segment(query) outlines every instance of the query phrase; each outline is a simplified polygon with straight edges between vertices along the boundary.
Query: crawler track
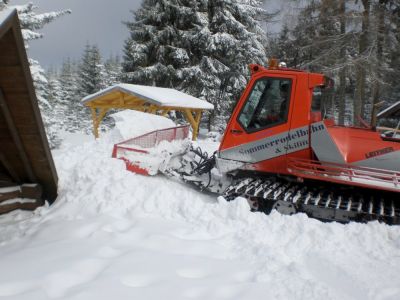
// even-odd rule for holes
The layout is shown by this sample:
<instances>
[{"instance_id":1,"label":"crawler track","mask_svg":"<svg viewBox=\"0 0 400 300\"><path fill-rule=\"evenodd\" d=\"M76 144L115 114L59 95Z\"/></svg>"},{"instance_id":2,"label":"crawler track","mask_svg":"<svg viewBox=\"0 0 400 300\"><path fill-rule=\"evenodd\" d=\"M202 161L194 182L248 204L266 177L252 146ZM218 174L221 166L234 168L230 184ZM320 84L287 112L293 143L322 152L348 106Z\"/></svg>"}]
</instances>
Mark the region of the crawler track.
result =
<instances>
[{"instance_id":1,"label":"crawler track","mask_svg":"<svg viewBox=\"0 0 400 300\"><path fill-rule=\"evenodd\" d=\"M249 200L254 210L268 213L275 209L284 214L293 214L299 212L305 213L309 216L324 221L334 221L345 223L352 221L365 222L376 220L392 225L400 225L400 196L395 193L387 193L380 191L343 187L339 185L324 185L319 182L306 182L302 183L292 182L277 178L256 178L249 177L245 178L238 178L227 188L223 195L228 200L232 200L239 196L243 196Z\"/></svg>"}]
</instances>

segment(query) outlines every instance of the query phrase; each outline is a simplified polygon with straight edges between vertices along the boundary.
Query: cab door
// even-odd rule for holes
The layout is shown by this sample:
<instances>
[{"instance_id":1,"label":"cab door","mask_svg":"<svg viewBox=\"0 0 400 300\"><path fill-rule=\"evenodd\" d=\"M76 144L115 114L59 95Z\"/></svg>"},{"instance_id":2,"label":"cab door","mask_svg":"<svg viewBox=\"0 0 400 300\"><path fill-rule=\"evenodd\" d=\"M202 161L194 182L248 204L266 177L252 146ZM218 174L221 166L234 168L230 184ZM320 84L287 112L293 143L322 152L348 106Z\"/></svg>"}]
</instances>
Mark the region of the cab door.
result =
<instances>
[{"instance_id":1,"label":"cab door","mask_svg":"<svg viewBox=\"0 0 400 300\"><path fill-rule=\"evenodd\" d=\"M286 154L289 140L290 123L296 84L296 78L294 75L270 72L264 72L254 76L243 94L236 107L229 122L219 150L219 157L223 159L233 160L246 163L256 163L278 157Z\"/></svg>"}]
</instances>

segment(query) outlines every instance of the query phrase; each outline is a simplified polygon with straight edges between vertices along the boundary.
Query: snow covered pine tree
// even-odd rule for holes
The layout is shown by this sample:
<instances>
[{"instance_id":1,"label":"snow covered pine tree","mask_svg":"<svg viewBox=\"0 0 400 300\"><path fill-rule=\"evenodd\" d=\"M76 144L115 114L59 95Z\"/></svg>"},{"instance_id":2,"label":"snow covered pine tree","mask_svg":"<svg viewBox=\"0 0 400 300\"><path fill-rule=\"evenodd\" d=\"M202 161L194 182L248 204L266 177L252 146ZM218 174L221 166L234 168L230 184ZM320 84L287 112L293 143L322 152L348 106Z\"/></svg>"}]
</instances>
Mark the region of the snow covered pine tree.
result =
<instances>
[{"instance_id":1,"label":"snow covered pine tree","mask_svg":"<svg viewBox=\"0 0 400 300\"><path fill-rule=\"evenodd\" d=\"M295 68L304 68L324 73L336 80L336 101L332 101L330 112L337 118L338 123L349 125L358 123L359 115L368 122L371 118L373 104L384 100L387 106L398 100L399 86L396 81L400 73L399 45L400 1L388 0L360 1L350 1L315 0L297 4L298 15L294 16L289 22L297 22L294 26L283 26L281 33L281 37L275 41L274 50L275 55L290 50L287 61L289 66Z\"/></svg>"},{"instance_id":2,"label":"snow covered pine tree","mask_svg":"<svg viewBox=\"0 0 400 300\"><path fill-rule=\"evenodd\" d=\"M264 34L259 21L268 14L260 7L262 1L254 0L235 0L229 1L215 0L211 1L203 0L144 0L140 9L134 13L135 21L125 23L130 31L130 37L125 41L123 68L123 80L126 82L174 88L205 99L215 105L215 113L209 119L209 127L213 127L219 123L222 128L230 109L244 87L249 74L248 67L250 63L265 64L266 59Z\"/></svg>"},{"instance_id":3,"label":"snow covered pine tree","mask_svg":"<svg viewBox=\"0 0 400 300\"><path fill-rule=\"evenodd\" d=\"M15 8L17 9L22 29L22 32L26 48L29 48L28 43L29 41L42 38L42 34L35 31L42 29L47 24L53 21L63 15L71 13L71 11L67 10L38 14L35 13L36 6L32 3L28 3L24 5L9 6L10 0L0 0L0 10L7 8ZM53 113L52 106L55 103L49 103L46 99L46 93L47 81L44 70L36 60L28 59L31 66L31 71L39 104L41 110L44 123L51 147L55 147L58 139L56 131L51 125L52 123L57 122L54 118Z\"/></svg>"}]
</instances>

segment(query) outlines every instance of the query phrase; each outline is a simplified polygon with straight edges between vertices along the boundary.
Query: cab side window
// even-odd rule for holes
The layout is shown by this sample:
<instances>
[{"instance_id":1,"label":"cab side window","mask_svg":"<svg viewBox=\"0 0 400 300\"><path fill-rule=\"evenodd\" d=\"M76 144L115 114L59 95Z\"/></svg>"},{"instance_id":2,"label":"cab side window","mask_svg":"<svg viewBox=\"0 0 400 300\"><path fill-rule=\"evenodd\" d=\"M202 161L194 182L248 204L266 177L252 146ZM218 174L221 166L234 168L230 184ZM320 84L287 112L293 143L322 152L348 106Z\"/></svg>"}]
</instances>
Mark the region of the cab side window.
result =
<instances>
[{"instance_id":1,"label":"cab side window","mask_svg":"<svg viewBox=\"0 0 400 300\"><path fill-rule=\"evenodd\" d=\"M266 128L272 127L281 124L286 123L288 118L288 111L290 102L291 80L289 79L275 78L262 78L255 83L251 92L242 110L239 115L238 121L246 131L257 131Z\"/></svg>"}]
</instances>

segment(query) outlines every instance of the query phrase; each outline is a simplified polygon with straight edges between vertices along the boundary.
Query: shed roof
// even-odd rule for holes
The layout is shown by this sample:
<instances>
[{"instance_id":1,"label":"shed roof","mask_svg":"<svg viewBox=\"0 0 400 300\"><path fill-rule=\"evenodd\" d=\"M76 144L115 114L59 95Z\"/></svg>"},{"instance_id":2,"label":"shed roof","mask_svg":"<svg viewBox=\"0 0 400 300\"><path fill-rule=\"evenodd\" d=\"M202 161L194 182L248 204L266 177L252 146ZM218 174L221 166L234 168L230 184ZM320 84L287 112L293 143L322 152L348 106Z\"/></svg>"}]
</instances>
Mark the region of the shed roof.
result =
<instances>
[{"instance_id":1,"label":"shed roof","mask_svg":"<svg viewBox=\"0 0 400 300\"><path fill-rule=\"evenodd\" d=\"M396 117L400 117L400 100L389 107L382 111L377 114L378 118L385 118L390 117L394 118Z\"/></svg>"},{"instance_id":2,"label":"shed roof","mask_svg":"<svg viewBox=\"0 0 400 300\"><path fill-rule=\"evenodd\" d=\"M102 96L118 91L140 98L152 104L162 107L174 107L211 110L215 107L210 103L174 89L140 85L128 84L117 84L85 97L81 102L86 103L92 101Z\"/></svg>"},{"instance_id":3,"label":"shed roof","mask_svg":"<svg viewBox=\"0 0 400 300\"><path fill-rule=\"evenodd\" d=\"M38 183L43 187L44 198L50 202L54 201L57 195L57 175L45 132L36 97L18 17L16 10L7 10L0 12L0 186L10 184Z\"/></svg>"},{"instance_id":4,"label":"shed roof","mask_svg":"<svg viewBox=\"0 0 400 300\"><path fill-rule=\"evenodd\" d=\"M14 9L6 8L8 9L5 9L1 11L0 12L0 25L1 27L4 22L5 24L5 22L8 18L12 17L12 16Z\"/></svg>"}]
</instances>

